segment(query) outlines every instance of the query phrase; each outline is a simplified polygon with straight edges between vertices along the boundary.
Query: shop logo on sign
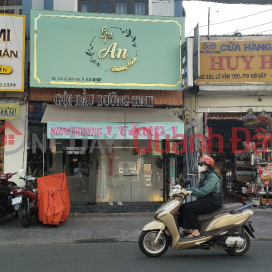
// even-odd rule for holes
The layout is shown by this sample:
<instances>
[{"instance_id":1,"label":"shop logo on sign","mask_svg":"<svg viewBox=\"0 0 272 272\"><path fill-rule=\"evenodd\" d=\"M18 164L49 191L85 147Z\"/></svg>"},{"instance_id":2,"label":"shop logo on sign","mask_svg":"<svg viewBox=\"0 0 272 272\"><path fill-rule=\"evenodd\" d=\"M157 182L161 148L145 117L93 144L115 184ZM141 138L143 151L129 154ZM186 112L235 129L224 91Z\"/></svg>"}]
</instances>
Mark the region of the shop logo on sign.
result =
<instances>
[{"instance_id":1,"label":"shop logo on sign","mask_svg":"<svg viewBox=\"0 0 272 272\"><path fill-rule=\"evenodd\" d=\"M215 51L216 49L216 44L213 42L205 42L202 47L203 50L205 50L200 52L203 53L221 53L221 51Z\"/></svg>"},{"instance_id":2,"label":"shop logo on sign","mask_svg":"<svg viewBox=\"0 0 272 272\"><path fill-rule=\"evenodd\" d=\"M102 68L101 63L104 59L109 58L111 59L113 64L109 67L110 71L115 72L119 72L128 70L132 65L134 65L137 60L137 53L136 36L132 36L131 29L123 29L119 27L109 27L114 30L111 31L116 31L116 33L120 32L127 38L131 39L131 47L130 49L119 47L119 43L114 40L115 36L113 32L108 32L108 27L106 26L102 28L99 38L100 37L104 42L104 48L101 49L95 48L94 42L96 37L96 35L92 40L89 47L85 53L90 57L90 62L100 69L105 69L105 67ZM116 64L119 59L124 61L121 66ZM132 55L129 54L132 52ZM97 47L97 42L96 45Z\"/></svg>"},{"instance_id":3,"label":"shop logo on sign","mask_svg":"<svg viewBox=\"0 0 272 272\"><path fill-rule=\"evenodd\" d=\"M216 44L213 42L207 42L203 44L203 49L206 51L214 51L216 48Z\"/></svg>"}]
</instances>

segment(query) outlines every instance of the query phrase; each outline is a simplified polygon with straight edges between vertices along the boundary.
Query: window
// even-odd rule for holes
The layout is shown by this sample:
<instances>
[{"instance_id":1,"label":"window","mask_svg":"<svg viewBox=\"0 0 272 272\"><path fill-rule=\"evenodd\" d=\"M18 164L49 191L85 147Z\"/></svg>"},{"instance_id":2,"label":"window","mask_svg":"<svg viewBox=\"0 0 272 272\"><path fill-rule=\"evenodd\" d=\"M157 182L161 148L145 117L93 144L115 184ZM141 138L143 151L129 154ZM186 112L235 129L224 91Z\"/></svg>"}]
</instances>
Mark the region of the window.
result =
<instances>
[{"instance_id":1,"label":"window","mask_svg":"<svg viewBox=\"0 0 272 272\"><path fill-rule=\"evenodd\" d=\"M127 14L127 3L125 2L116 2L116 13L119 14Z\"/></svg>"},{"instance_id":2,"label":"window","mask_svg":"<svg viewBox=\"0 0 272 272\"><path fill-rule=\"evenodd\" d=\"M0 6L4 6L5 5L6 7L9 6L21 5L22 7L22 0L0 0Z\"/></svg>"},{"instance_id":3,"label":"window","mask_svg":"<svg viewBox=\"0 0 272 272\"><path fill-rule=\"evenodd\" d=\"M137 15L145 15L145 2L134 2L134 14Z\"/></svg>"},{"instance_id":4,"label":"window","mask_svg":"<svg viewBox=\"0 0 272 272\"><path fill-rule=\"evenodd\" d=\"M22 6L18 6L12 5L14 6L0 6L0 13L11 14L22 14L20 13L22 10Z\"/></svg>"},{"instance_id":5,"label":"window","mask_svg":"<svg viewBox=\"0 0 272 272\"><path fill-rule=\"evenodd\" d=\"M102 13L111 13L111 3L109 2L98 2L97 8L97 12Z\"/></svg>"},{"instance_id":6,"label":"window","mask_svg":"<svg viewBox=\"0 0 272 272\"><path fill-rule=\"evenodd\" d=\"M141 154L136 152L133 145L133 140L115 140L111 153L98 150L97 155L96 187L97 202L108 202L109 204L126 202L148 202L163 201L162 188L163 190L163 163L162 154L149 154L151 153ZM143 140L138 140L139 148L147 147L147 141ZM108 150L107 142L103 140L102 141L103 150ZM158 161L162 161L159 166ZM160 146L162 144L160 140Z\"/></svg>"},{"instance_id":7,"label":"window","mask_svg":"<svg viewBox=\"0 0 272 272\"><path fill-rule=\"evenodd\" d=\"M82 3L81 6L81 12L91 12L91 4L89 3Z\"/></svg>"}]
</instances>

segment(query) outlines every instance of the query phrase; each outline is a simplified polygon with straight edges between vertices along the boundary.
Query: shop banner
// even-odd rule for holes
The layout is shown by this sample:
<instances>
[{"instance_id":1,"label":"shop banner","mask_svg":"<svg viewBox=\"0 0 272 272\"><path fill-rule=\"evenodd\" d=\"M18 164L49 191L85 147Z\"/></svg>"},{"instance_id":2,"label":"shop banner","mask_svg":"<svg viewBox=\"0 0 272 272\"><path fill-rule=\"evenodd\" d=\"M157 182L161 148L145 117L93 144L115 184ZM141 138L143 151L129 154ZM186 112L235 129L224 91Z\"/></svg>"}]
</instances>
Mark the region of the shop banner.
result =
<instances>
[{"instance_id":1,"label":"shop banner","mask_svg":"<svg viewBox=\"0 0 272 272\"><path fill-rule=\"evenodd\" d=\"M0 120L17 120L19 116L19 103L17 104L8 104L0 103Z\"/></svg>"},{"instance_id":2,"label":"shop banner","mask_svg":"<svg viewBox=\"0 0 272 272\"><path fill-rule=\"evenodd\" d=\"M14 15L0 14L0 55L1 59L0 66L0 91L7 91L24 92L24 68L25 46L25 15Z\"/></svg>"},{"instance_id":3,"label":"shop banner","mask_svg":"<svg viewBox=\"0 0 272 272\"><path fill-rule=\"evenodd\" d=\"M200 83L261 83L272 82L272 41L240 41L200 42L200 75L196 82Z\"/></svg>"},{"instance_id":4,"label":"shop banner","mask_svg":"<svg viewBox=\"0 0 272 272\"><path fill-rule=\"evenodd\" d=\"M122 89L181 90L181 44L184 39L184 17L168 17L108 14L31 10L31 74L30 87L85 88Z\"/></svg>"},{"instance_id":5,"label":"shop banner","mask_svg":"<svg viewBox=\"0 0 272 272\"><path fill-rule=\"evenodd\" d=\"M171 140L174 135L184 133L184 123L103 123L67 122L47 122L47 138L50 139L102 139L100 140L109 139L111 140L116 139L124 139L128 140L133 139L134 131L140 128L146 128L139 131L138 138L139 140L148 138L148 132L150 132L153 140L157 137L161 140L166 138L168 134Z\"/></svg>"}]
</instances>

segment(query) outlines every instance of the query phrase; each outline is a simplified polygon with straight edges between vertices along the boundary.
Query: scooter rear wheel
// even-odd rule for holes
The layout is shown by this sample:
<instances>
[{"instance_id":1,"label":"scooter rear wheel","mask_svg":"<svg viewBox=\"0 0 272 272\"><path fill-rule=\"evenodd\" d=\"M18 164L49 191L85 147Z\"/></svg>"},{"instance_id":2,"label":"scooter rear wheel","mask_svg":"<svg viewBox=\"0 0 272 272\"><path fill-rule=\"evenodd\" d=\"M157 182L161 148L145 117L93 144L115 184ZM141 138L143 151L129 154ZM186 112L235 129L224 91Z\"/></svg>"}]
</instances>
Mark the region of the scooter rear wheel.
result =
<instances>
[{"instance_id":1,"label":"scooter rear wheel","mask_svg":"<svg viewBox=\"0 0 272 272\"><path fill-rule=\"evenodd\" d=\"M158 257L164 254L167 250L169 246L169 238L163 231L161 234L156 244L154 242L159 232L159 230L153 230L149 231L144 231L140 234L138 242L141 251L146 255L150 257Z\"/></svg>"},{"instance_id":2,"label":"scooter rear wheel","mask_svg":"<svg viewBox=\"0 0 272 272\"><path fill-rule=\"evenodd\" d=\"M31 212L28 208L28 203L26 198L24 196L20 205L18 212L18 218L21 224L26 228L30 226L31 224Z\"/></svg>"},{"instance_id":3,"label":"scooter rear wheel","mask_svg":"<svg viewBox=\"0 0 272 272\"><path fill-rule=\"evenodd\" d=\"M249 250L250 246L250 239L249 235L245 232L244 233L244 239L245 241L244 246L238 249L234 249L226 250L227 253L233 256L241 256L243 255Z\"/></svg>"}]
</instances>

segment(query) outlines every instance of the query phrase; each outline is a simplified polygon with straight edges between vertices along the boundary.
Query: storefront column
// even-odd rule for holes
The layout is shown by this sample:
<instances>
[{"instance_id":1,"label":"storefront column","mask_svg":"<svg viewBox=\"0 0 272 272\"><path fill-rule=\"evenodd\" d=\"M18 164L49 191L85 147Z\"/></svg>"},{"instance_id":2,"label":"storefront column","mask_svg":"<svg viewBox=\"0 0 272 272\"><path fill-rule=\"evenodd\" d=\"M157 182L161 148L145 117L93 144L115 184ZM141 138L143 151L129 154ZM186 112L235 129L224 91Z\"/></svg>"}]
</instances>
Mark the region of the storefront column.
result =
<instances>
[{"instance_id":1,"label":"storefront column","mask_svg":"<svg viewBox=\"0 0 272 272\"><path fill-rule=\"evenodd\" d=\"M96 189L97 171L97 151L94 149L92 153L90 153L90 158L91 166L89 170L90 172L89 176L90 192L90 199L91 203L95 203L96 201Z\"/></svg>"},{"instance_id":2,"label":"storefront column","mask_svg":"<svg viewBox=\"0 0 272 272\"><path fill-rule=\"evenodd\" d=\"M166 174L167 176L167 172L166 155L164 151L163 155L163 201L166 201L168 197L169 193L169 188L166 187L166 181L168 180ZM162 143L162 149L164 150L165 148L165 140L163 140Z\"/></svg>"},{"instance_id":3,"label":"storefront column","mask_svg":"<svg viewBox=\"0 0 272 272\"><path fill-rule=\"evenodd\" d=\"M7 135L7 142L4 148L5 153L4 154L4 166L3 173L13 173L17 171L22 167L26 172L27 156L27 138L26 136L28 132L28 122L26 118L27 114L27 108L28 108L27 104L19 105L19 110L20 116L18 120L11 120L7 121L11 124L11 127L6 127L5 131L5 135ZM19 176L14 175L12 179L18 186L24 185L24 182L21 180L19 180ZM13 136L15 140L9 140ZM19 130L20 134L17 134ZM13 130L16 129L16 131Z\"/></svg>"},{"instance_id":4,"label":"storefront column","mask_svg":"<svg viewBox=\"0 0 272 272\"><path fill-rule=\"evenodd\" d=\"M55 173L62 173L63 171L63 142L59 140L56 140L56 145L55 162Z\"/></svg>"}]
</instances>

